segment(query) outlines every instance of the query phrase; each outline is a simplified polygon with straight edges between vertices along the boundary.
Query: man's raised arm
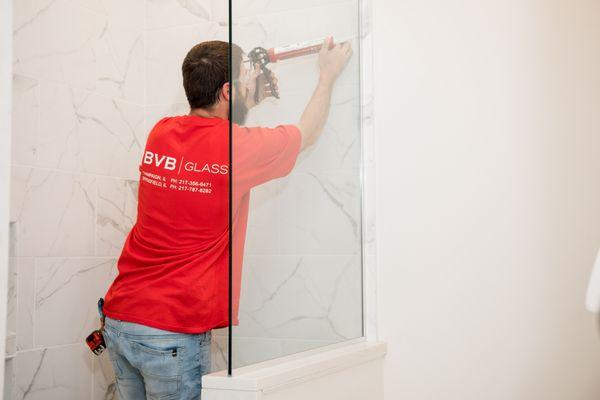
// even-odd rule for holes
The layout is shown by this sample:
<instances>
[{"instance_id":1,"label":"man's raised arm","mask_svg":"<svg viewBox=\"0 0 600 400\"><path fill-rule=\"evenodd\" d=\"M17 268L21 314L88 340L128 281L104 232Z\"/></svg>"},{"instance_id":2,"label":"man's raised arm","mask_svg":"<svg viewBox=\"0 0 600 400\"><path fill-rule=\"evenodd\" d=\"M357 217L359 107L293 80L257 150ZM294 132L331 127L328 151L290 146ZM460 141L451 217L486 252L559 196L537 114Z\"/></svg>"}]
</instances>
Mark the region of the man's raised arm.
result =
<instances>
[{"instance_id":1,"label":"man's raised arm","mask_svg":"<svg viewBox=\"0 0 600 400\"><path fill-rule=\"evenodd\" d=\"M302 135L302 140L301 151L315 143L322 132L329 113L332 90L335 82L347 64L352 54L352 50L350 44L346 42L336 45L330 49L331 38L327 38L319 53L318 63L319 65L319 80L317 86L300 119L298 127Z\"/></svg>"}]
</instances>

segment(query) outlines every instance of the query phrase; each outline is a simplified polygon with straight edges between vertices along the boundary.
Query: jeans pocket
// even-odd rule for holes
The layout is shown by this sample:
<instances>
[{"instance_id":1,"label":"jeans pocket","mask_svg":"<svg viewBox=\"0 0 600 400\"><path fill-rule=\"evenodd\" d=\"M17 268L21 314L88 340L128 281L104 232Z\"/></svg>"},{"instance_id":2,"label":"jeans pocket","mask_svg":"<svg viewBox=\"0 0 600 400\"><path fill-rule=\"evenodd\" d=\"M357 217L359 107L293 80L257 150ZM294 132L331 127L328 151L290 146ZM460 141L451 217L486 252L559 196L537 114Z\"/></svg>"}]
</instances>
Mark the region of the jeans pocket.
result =
<instances>
[{"instance_id":1,"label":"jeans pocket","mask_svg":"<svg viewBox=\"0 0 600 400\"><path fill-rule=\"evenodd\" d=\"M118 357L114 339L112 331L110 331L105 328L102 332L105 342L107 350L106 351L108 357L113 367L114 372L116 377L120 378L124 377L124 372L121 366L118 361Z\"/></svg>"},{"instance_id":2,"label":"jeans pocket","mask_svg":"<svg viewBox=\"0 0 600 400\"><path fill-rule=\"evenodd\" d=\"M143 375L146 394L146 400L163 400L180 399L181 377L160 377Z\"/></svg>"},{"instance_id":3,"label":"jeans pocket","mask_svg":"<svg viewBox=\"0 0 600 400\"><path fill-rule=\"evenodd\" d=\"M130 343L132 352L130 361L140 372L144 379L144 383L146 388L146 394L148 399L169 399L178 394L181 386L181 364L180 360L185 350L184 346L179 346L177 340L149 340L144 342L132 341Z\"/></svg>"}]
</instances>

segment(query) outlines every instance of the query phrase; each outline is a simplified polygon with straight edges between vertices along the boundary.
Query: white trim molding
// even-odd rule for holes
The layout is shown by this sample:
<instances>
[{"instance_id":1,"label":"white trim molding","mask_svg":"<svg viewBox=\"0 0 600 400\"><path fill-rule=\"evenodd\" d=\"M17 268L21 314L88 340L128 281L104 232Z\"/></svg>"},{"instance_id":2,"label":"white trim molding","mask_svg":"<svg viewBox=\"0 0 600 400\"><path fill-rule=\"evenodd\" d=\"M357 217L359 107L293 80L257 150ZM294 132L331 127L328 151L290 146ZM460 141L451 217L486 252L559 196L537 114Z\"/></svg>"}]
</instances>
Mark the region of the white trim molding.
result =
<instances>
[{"instance_id":1,"label":"white trim molding","mask_svg":"<svg viewBox=\"0 0 600 400\"><path fill-rule=\"evenodd\" d=\"M340 343L236 369L233 376L228 376L225 370L202 377L203 399L210 400L224 400L228 399L245 400L292 400L309 398L313 400L336 398L355 400L367 398L374 400L383 400L382 360L387 350L386 344L361 340Z\"/></svg>"}]
</instances>

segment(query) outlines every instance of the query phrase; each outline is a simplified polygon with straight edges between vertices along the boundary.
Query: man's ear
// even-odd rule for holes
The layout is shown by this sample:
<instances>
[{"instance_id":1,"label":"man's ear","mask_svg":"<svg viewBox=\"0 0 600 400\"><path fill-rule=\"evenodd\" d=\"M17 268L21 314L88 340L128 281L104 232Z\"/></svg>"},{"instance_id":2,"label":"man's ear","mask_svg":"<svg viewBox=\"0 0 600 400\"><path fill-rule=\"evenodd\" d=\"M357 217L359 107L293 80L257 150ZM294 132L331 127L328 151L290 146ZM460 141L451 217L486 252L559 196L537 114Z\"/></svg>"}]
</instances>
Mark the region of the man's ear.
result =
<instances>
[{"instance_id":1,"label":"man's ear","mask_svg":"<svg viewBox=\"0 0 600 400\"><path fill-rule=\"evenodd\" d=\"M223 96L224 100L228 102L229 101L230 91L230 83L228 82L224 84L221 89L221 95Z\"/></svg>"}]
</instances>

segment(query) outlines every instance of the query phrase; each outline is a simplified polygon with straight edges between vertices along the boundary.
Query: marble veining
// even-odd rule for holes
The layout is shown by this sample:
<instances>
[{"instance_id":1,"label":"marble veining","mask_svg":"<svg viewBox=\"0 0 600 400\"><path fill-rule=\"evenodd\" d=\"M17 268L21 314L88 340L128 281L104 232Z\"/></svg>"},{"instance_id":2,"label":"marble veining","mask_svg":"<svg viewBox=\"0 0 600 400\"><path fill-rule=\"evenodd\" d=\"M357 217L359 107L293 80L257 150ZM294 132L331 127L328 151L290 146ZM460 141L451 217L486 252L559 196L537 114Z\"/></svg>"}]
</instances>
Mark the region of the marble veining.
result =
<instances>
[{"instance_id":1,"label":"marble veining","mask_svg":"<svg viewBox=\"0 0 600 400\"><path fill-rule=\"evenodd\" d=\"M14 358L5 360L4 386L4 395L3 399L11 400L16 398L16 390L15 386L16 378L16 358Z\"/></svg>"},{"instance_id":2,"label":"marble veining","mask_svg":"<svg viewBox=\"0 0 600 400\"><path fill-rule=\"evenodd\" d=\"M185 9L186 11L195 16L205 19L209 19L209 14L205 7L199 1L189 0L178 0L177 2L181 8Z\"/></svg>"},{"instance_id":3,"label":"marble veining","mask_svg":"<svg viewBox=\"0 0 600 400\"><path fill-rule=\"evenodd\" d=\"M107 24L106 29L99 35L96 51L99 56L97 62L97 79L96 92L139 104L144 104L144 93L143 89L144 81L144 36L142 30L132 30L116 25Z\"/></svg>"},{"instance_id":4,"label":"marble veining","mask_svg":"<svg viewBox=\"0 0 600 400\"><path fill-rule=\"evenodd\" d=\"M133 30L143 31L145 26L145 10L146 0L128 0L124 2L120 0L76 0L77 5L93 11L100 16L100 18L108 20L113 25L117 25L123 27L127 27Z\"/></svg>"},{"instance_id":5,"label":"marble veining","mask_svg":"<svg viewBox=\"0 0 600 400\"><path fill-rule=\"evenodd\" d=\"M116 256L120 255L125 239L136 220L137 211L138 181L120 180L107 178L103 178L98 181L98 189L96 225L96 255L112 255Z\"/></svg>"},{"instance_id":6,"label":"marble veining","mask_svg":"<svg viewBox=\"0 0 600 400\"><path fill-rule=\"evenodd\" d=\"M39 85L37 80L18 75L13 75L12 114L13 135L19 140L12 140L11 158L15 164L34 165L37 159L37 149L39 129Z\"/></svg>"},{"instance_id":7,"label":"marble veining","mask_svg":"<svg viewBox=\"0 0 600 400\"><path fill-rule=\"evenodd\" d=\"M118 399L115 381L116 379L109 359L108 352L111 350L108 350L101 355L93 359L93 385L92 400L116 400Z\"/></svg>"},{"instance_id":8,"label":"marble veining","mask_svg":"<svg viewBox=\"0 0 600 400\"><path fill-rule=\"evenodd\" d=\"M144 114L142 107L115 99L108 98L61 85L43 84L41 88L41 124L49 129L38 145L38 165L42 167L55 168L67 171L92 173L133 179L137 179L139 173L137 169L145 140L146 134L143 130Z\"/></svg>"},{"instance_id":9,"label":"marble veining","mask_svg":"<svg viewBox=\"0 0 600 400\"><path fill-rule=\"evenodd\" d=\"M90 11L80 7L72 1L58 0L46 4L41 10L31 6L15 7L16 20L28 21L24 23L17 23L13 33L14 43L14 53L13 70L17 73L69 84L86 89L93 89L95 85L95 68L96 56L94 52L94 44L106 24L106 19Z\"/></svg>"},{"instance_id":10,"label":"marble veining","mask_svg":"<svg viewBox=\"0 0 600 400\"><path fill-rule=\"evenodd\" d=\"M27 385L24 389L22 394L22 398L24 399L28 397L35 383L42 366L47 352L47 349L43 349L45 350L42 350L40 355L39 360L35 366L35 370L34 370L30 380Z\"/></svg>"},{"instance_id":11,"label":"marble veining","mask_svg":"<svg viewBox=\"0 0 600 400\"><path fill-rule=\"evenodd\" d=\"M222 370L227 368L228 352L228 345L226 333L219 335L213 332L211 346L211 371L217 371Z\"/></svg>"},{"instance_id":12,"label":"marble veining","mask_svg":"<svg viewBox=\"0 0 600 400\"><path fill-rule=\"evenodd\" d=\"M215 2L210 0L146 0L147 19L146 23L147 29L154 29L187 25L211 20L212 9Z\"/></svg>"},{"instance_id":13,"label":"marble veining","mask_svg":"<svg viewBox=\"0 0 600 400\"><path fill-rule=\"evenodd\" d=\"M360 236L358 226L360 218L360 187L356 184L357 176L355 171L340 171L319 174L301 173L293 173L289 178L287 184L282 190L280 198L280 215L279 222L281 231L287 233L280 238L281 245L280 250L282 254L360 254Z\"/></svg>"},{"instance_id":14,"label":"marble veining","mask_svg":"<svg viewBox=\"0 0 600 400\"><path fill-rule=\"evenodd\" d=\"M17 315L17 261L14 257L10 257L9 259L7 300L6 328L8 333L16 333Z\"/></svg>"},{"instance_id":15,"label":"marble veining","mask_svg":"<svg viewBox=\"0 0 600 400\"><path fill-rule=\"evenodd\" d=\"M17 315L17 351L27 350L33 348L33 334L34 312L35 284L35 271L34 258L27 258L21 257L17 259Z\"/></svg>"},{"instance_id":16,"label":"marble veining","mask_svg":"<svg viewBox=\"0 0 600 400\"><path fill-rule=\"evenodd\" d=\"M17 256L93 255L94 224L95 206L93 199L96 188L96 179L85 176L65 174L46 170L22 167L13 167L12 213L12 217L16 222L16 232L18 243ZM47 204L53 204L51 210L47 209Z\"/></svg>"},{"instance_id":17,"label":"marble veining","mask_svg":"<svg viewBox=\"0 0 600 400\"><path fill-rule=\"evenodd\" d=\"M84 344L66 346L21 352L17 358L15 400L46 400L51 399L78 400L90 398L92 374L92 354L86 349Z\"/></svg>"},{"instance_id":18,"label":"marble veining","mask_svg":"<svg viewBox=\"0 0 600 400\"><path fill-rule=\"evenodd\" d=\"M358 193L357 189L354 185L354 182L348 181L341 183L345 186L340 187L336 186L336 182L332 181L325 181L315 174L309 173L317 182L330 201L335 205L346 218L352 227L352 230L355 236L359 237L359 220L357 216L346 210L344 202L339 199L340 195L345 195L351 198Z\"/></svg>"},{"instance_id":19,"label":"marble veining","mask_svg":"<svg viewBox=\"0 0 600 400\"><path fill-rule=\"evenodd\" d=\"M13 34L15 45L13 67L15 72L21 74L89 90L141 104L144 102L144 77L143 60L144 56L143 33L143 22L135 22L135 15L143 16L143 4L138 0L134 0L107 5L105 0L100 8L97 3L84 1L54 0L45 4L28 1L17 2L15 6L15 27ZM51 36L45 33L51 31Z\"/></svg>"},{"instance_id":20,"label":"marble veining","mask_svg":"<svg viewBox=\"0 0 600 400\"><path fill-rule=\"evenodd\" d=\"M352 282L358 282L360 277L360 267L359 258L355 256L280 256L259 255L248 257L245 265L240 314L240 324L235 330L236 337L255 337L324 340L343 340L360 336L360 313L350 313L344 308L349 304L355 304L355 299L360 300L360 282L356 285Z\"/></svg>"},{"instance_id":21,"label":"marble veining","mask_svg":"<svg viewBox=\"0 0 600 400\"><path fill-rule=\"evenodd\" d=\"M58 0L45 0L47 1L29 2L24 1L18 2L14 5L15 10L14 17L14 22L13 35L18 34L21 30L35 22L41 15L49 10ZM25 7L40 7L36 9L25 11Z\"/></svg>"},{"instance_id":22,"label":"marble veining","mask_svg":"<svg viewBox=\"0 0 600 400\"><path fill-rule=\"evenodd\" d=\"M46 258L36 260L35 269L36 289L34 321L35 325L35 344L45 346L78 343L98 325L99 321L96 305L98 298L103 296L116 275L115 258ZM73 299L77 299L77 303L73 304Z\"/></svg>"}]
</instances>

